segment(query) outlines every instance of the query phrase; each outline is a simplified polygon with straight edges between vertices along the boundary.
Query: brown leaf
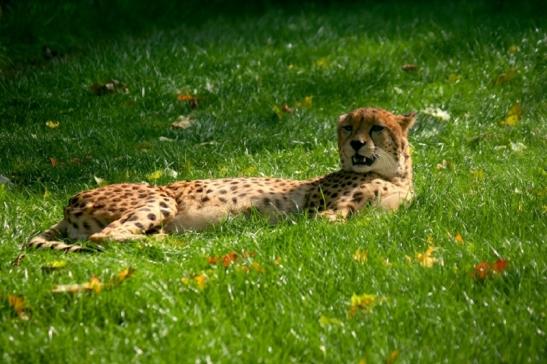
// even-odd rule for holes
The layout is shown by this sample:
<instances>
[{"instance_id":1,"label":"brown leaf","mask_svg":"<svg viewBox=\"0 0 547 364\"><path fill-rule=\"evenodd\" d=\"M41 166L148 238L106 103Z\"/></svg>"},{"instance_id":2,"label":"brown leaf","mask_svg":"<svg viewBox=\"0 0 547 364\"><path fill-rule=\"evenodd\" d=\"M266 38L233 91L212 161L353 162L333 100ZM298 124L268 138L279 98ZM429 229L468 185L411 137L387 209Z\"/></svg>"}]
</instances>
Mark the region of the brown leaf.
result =
<instances>
[{"instance_id":1,"label":"brown leaf","mask_svg":"<svg viewBox=\"0 0 547 364\"><path fill-rule=\"evenodd\" d=\"M128 91L127 85L117 80L113 79L103 83L95 83L90 86L90 90L94 95L100 96L117 92L127 93Z\"/></svg>"},{"instance_id":2,"label":"brown leaf","mask_svg":"<svg viewBox=\"0 0 547 364\"><path fill-rule=\"evenodd\" d=\"M55 158L50 157L49 160L52 167L55 168L57 166L58 162Z\"/></svg>"},{"instance_id":3,"label":"brown leaf","mask_svg":"<svg viewBox=\"0 0 547 364\"><path fill-rule=\"evenodd\" d=\"M189 116L180 115L171 125L171 127L175 129L179 128L180 129L186 129L193 125L194 120Z\"/></svg>"},{"instance_id":4,"label":"brown leaf","mask_svg":"<svg viewBox=\"0 0 547 364\"><path fill-rule=\"evenodd\" d=\"M55 286L52 290L53 293L68 293L91 292L99 293L102 291L103 285L100 280L93 275L89 281L81 284L73 284L59 285Z\"/></svg>"},{"instance_id":5,"label":"brown leaf","mask_svg":"<svg viewBox=\"0 0 547 364\"><path fill-rule=\"evenodd\" d=\"M416 64L403 64L401 67L402 70L406 72L413 72L417 71L418 67Z\"/></svg>"},{"instance_id":6,"label":"brown leaf","mask_svg":"<svg viewBox=\"0 0 547 364\"><path fill-rule=\"evenodd\" d=\"M8 297L8 303L17 314L20 319L23 320L29 320L29 316L27 310L26 304L23 297L21 296L9 294Z\"/></svg>"},{"instance_id":7,"label":"brown leaf","mask_svg":"<svg viewBox=\"0 0 547 364\"><path fill-rule=\"evenodd\" d=\"M194 109L198 107L198 99L196 96L188 94L180 94L176 96L179 101L185 102L189 105L191 109Z\"/></svg>"}]
</instances>

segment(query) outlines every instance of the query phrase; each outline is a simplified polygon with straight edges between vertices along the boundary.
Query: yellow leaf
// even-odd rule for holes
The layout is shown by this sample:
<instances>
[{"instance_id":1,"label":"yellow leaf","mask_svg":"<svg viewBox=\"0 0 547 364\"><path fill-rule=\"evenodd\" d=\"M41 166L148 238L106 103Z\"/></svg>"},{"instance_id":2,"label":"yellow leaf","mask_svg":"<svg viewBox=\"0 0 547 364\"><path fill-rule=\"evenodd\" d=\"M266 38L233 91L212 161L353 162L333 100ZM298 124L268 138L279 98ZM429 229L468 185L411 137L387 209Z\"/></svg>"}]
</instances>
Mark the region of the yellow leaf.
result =
<instances>
[{"instance_id":1,"label":"yellow leaf","mask_svg":"<svg viewBox=\"0 0 547 364\"><path fill-rule=\"evenodd\" d=\"M310 109L313 105L313 96L305 96L303 100L296 103L296 106L302 108Z\"/></svg>"},{"instance_id":2,"label":"yellow leaf","mask_svg":"<svg viewBox=\"0 0 547 364\"><path fill-rule=\"evenodd\" d=\"M476 169L478 170L473 170L471 171L471 175L477 180L484 180L485 178L485 172L481 169Z\"/></svg>"},{"instance_id":3,"label":"yellow leaf","mask_svg":"<svg viewBox=\"0 0 547 364\"><path fill-rule=\"evenodd\" d=\"M455 236L454 238L457 244L461 244L460 245L464 243L464 240L461 234L458 232Z\"/></svg>"},{"instance_id":4,"label":"yellow leaf","mask_svg":"<svg viewBox=\"0 0 547 364\"><path fill-rule=\"evenodd\" d=\"M368 252L367 250L363 250L359 248L354 252L352 259L359 263L366 263L368 260Z\"/></svg>"},{"instance_id":5,"label":"yellow leaf","mask_svg":"<svg viewBox=\"0 0 547 364\"><path fill-rule=\"evenodd\" d=\"M452 83L456 83L460 81L461 77L460 75L456 74L450 74L448 78L448 81Z\"/></svg>"},{"instance_id":6,"label":"yellow leaf","mask_svg":"<svg viewBox=\"0 0 547 364\"><path fill-rule=\"evenodd\" d=\"M350 314L353 316L359 311L371 312L372 308L376 303L378 298L376 295L370 294L359 294L361 295L354 294L352 295L350 305Z\"/></svg>"},{"instance_id":7,"label":"yellow leaf","mask_svg":"<svg viewBox=\"0 0 547 364\"><path fill-rule=\"evenodd\" d=\"M52 129L57 128L60 126L60 122L55 120L48 120L46 123L46 125L47 127Z\"/></svg>"},{"instance_id":8,"label":"yellow leaf","mask_svg":"<svg viewBox=\"0 0 547 364\"><path fill-rule=\"evenodd\" d=\"M118 273L118 280L120 283L122 282L131 276L135 271L135 269L131 267L129 267L124 269Z\"/></svg>"},{"instance_id":9,"label":"yellow leaf","mask_svg":"<svg viewBox=\"0 0 547 364\"><path fill-rule=\"evenodd\" d=\"M508 53L512 54L516 54L520 49L517 45L511 45L508 49Z\"/></svg>"},{"instance_id":10,"label":"yellow leaf","mask_svg":"<svg viewBox=\"0 0 547 364\"><path fill-rule=\"evenodd\" d=\"M161 170L157 170L147 175L146 178L149 180L157 180L163 176L163 171Z\"/></svg>"},{"instance_id":11,"label":"yellow leaf","mask_svg":"<svg viewBox=\"0 0 547 364\"><path fill-rule=\"evenodd\" d=\"M315 66L319 68L326 68L328 67L330 63L328 59L325 57L324 57L317 59L315 62Z\"/></svg>"},{"instance_id":12,"label":"yellow leaf","mask_svg":"<svg viewBox=\"0 0 547 364\"><path fill-rule=\"evenodd\" d=\"M522 115L522 109L520 103L517 102L510 108L505 118L499 122L501 125L510 126L514 126L518 124Z\"/></svg>"},{"instance_id":13,"label":"yellow leaf","mask_svg":"<svg viewBox=\"0 0 547 364\"><path fill-rule=\"evenodd\" d=\"M20 319L23 320L29 320L29 316L26 311L26 305L23 297L15 295L9 294L8 297L8 303L17 314Z\"/></svg>"},{"instance_id":14,"label":"yellow leaf","mask_svg":"<svg viewBox=\"0 0 547 364\"><path fill-rule=\"evenodd\" d=\"M93 276L89 281L81 284L75 284L59 285L55 286L52 290L53 293L72 293L87 292L92 291L96 293L100 293L102 291L103 285L101 281L97 277Z\"/></svg>"},{"instance_id":15,"label":"yellow leaf","mask_svg":"<svg viewBox=\"0 0 547 364\"><path fill-rule=\"evenodd\" d=\"M63 260L55 260L41 267L43 271L48 272L50 272L64 268L67 264L67 262Z\"/></svg>"},{"instance_id":16,"label":"yellow leaf","mask_svg":"<svg viewBox=\"0 0 547 364\"><path fill-rule=\"evenodd\" d=\"M395 350L396 351L392 351L386 359L386 364L393 364L397 359L399 355L399 351Z\"/></svg>"},{"instance_id":17,"label":"yellow leaf","mask_svg":"<svg viewBox=\"0 0 547 364\"><path fill-rule=\"evenodd\" d=\"M437 258L433 257L432 255L436 248L432 246L429 246L425 252L416 254L416 258L420 265L424 267L431 268L434 264L438 262Z\"/></svg>"},{"instance_id":18,"label":"yellow leaf","mask_svg":"<svg viewBox=\"0 0 547 364\"><path fill-rule=\"evenodd\" d=\"M181 280L182 284L186 285L184 286L189 286L191 282L190 278L186 277L182 277Z\"/></svg>"},{"instance_id":19,"label":"yellow leaf","mask_svg":"<svg viewBox=\"0 0 547 364\"><path fill-rule=\"evenodd\" d=\"M319 319L319 323L321 327L335 326L339 326L343 325L343 323L340 319L328 317L324 315L321 315Z\"/></svg>"},{"instance_id":20,"label":"yellow leaf","mask_svg":"<svg viewBox=\"0 0 547 364\"><path fill-rule=\"evenodd\" d=\"M200 290L203 290L206 286L207 281L207 277L206 275L202 273L194 277L194 280L197 286Z\"/></svg>"}]
</instances>

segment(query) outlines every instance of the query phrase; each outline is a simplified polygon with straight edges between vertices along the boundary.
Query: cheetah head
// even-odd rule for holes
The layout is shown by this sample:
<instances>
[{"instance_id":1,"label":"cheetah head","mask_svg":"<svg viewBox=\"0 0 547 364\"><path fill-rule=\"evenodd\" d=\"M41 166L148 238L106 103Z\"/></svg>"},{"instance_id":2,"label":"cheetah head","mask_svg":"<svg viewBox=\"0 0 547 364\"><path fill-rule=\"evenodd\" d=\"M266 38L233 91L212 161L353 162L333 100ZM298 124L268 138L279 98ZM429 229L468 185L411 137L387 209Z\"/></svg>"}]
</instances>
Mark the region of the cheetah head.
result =
<instances>
[{"instance_id":1,"label":"cheetah head","mask_svg":"<svg viewBox=\"0 0 547 364\"><path fill-rule=\"evenodd\" d=\"M405 162L410 158L409 153L407 136L409 128L415 123L415 113L404 115L396 115L382 109L372 108L362 108L340 116L338 126L338 146L343 170L361 173L374 172L386 178L390 178L403 175L405 168Z\"/></svg>"}]
</instances>

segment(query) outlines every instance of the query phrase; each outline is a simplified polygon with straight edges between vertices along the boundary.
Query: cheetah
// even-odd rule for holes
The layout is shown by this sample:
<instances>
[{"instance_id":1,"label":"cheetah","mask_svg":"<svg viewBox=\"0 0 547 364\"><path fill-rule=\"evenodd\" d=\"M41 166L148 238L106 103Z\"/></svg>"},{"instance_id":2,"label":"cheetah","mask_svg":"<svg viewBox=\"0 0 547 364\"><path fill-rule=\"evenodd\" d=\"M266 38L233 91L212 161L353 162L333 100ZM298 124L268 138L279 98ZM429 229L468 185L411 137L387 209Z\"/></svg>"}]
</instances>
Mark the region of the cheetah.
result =
<instances>
[{"instance_id":1,"label":"cheetah","mask_svg":"<svg viewBox=\"0 0 547 364\"><path fill-rule=\"evenodd\" d=\"M156 233L175 233L190 230L201 230L235 215L248 213L255 210L274 219L285 214L303 212L332 220L343 219L367 205L376 205L388 210L397 209L403 202L413 199L412 164L408 139L408 131L415 122L415 114L397 115L379 108L361 108L339 116L337 131L341 169L328 175L305 180L296 180L276 178L235 178L188 180L179 181L163 186L143 184L115 184L81 192L70 198L64 210L64 219L30 240L28 246L36 248L47 248L69 252L86 251L84 247L73 242L77 240L88 240L97 243L134 241ZM60 238L68 238L72 243L63 242Z\"/></svg>"}]
</instances>

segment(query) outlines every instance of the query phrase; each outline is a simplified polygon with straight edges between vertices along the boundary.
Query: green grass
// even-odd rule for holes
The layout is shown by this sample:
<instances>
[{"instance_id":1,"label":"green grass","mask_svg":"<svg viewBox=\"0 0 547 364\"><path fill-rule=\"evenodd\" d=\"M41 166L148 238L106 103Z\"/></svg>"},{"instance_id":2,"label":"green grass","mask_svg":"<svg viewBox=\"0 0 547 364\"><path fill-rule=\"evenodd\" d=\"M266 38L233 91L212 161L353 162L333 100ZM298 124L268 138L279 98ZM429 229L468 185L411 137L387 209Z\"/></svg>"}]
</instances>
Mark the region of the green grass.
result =
<instances>
[{"instance_id":1,"label":"green grass","mask_svg":"<svg viewBox=\"0 0 547 364\"><path fill-rule=\"evenodd\" d=\"M201 362L384 362L394 358L401 363L475 362L538 363L546 360L546 208L546 29L539 2L512 5L507 2L457 2L449 5L421 2L412 6L404 2L331 5L272 5L262 1L249 8L212 3L179 7L156 0L153 5L101 1L76 4L13 2L0 20L0 173L13 183L0 186L0 356L2 363L53 362ZM46 251L28 251L18 267L12 265L22 242L61 218L63 205L73 192L96 186L95 175L110 182L145 181L153 171L171 169L182 179L253 175L307 178L338 169L334 125L339 114L361 106L377 106L398 112L421 111L411 136L417 197L411 205L391 214L369 209L340 225L296 215L274 226L259 217L235 219L203 233L186 233L163 240L109 246L103 254L67 255ZM135 269L134 275L118 286L98 293L53 294L54 285L87 282L93 274L105 282L127 266ZM493 262L501 257L510 263L504 273L481 281L472 277L473 267L481 261ZM129 92L95 97L88 86L115 78L127 84ZM349 312L352 294L376 294L377 304L352 316ZM208 256L221 256L232 251L254 253L227 268L207 263ZM416 255L425 251L432 243L438 263L427 269L416 262ZM180 114L194 116L196 123L186 130L170 130L170 125ZM22 320L9 303L10 294L24 298L28 320ZM516 102L523 112L515 126L499 125ZM194 111L176 98L179 93L197 94L200 103ZM443 122L422 112L430 106L446 110L452 119ZM49 61L40 56L43 44L63 54ZM272 108L286 103L296 110L278 119ZM47 273L42 267L60 259L66 261L65 268ZM358 248L368 252L368 261L360 264L351 257ZM201 290L192 278L201 274L209 278ZM295 106L307 96L313 96L311 108ZM417 64L416 72L402 72L402 64ZM58 129L46 127L48 119L60 122ZM166 175L153 183L167 183L175 179ZM447 169L435 167L446 159ZM459 232L463 245L454 239Z\"/></svg>"}]
</instances>

